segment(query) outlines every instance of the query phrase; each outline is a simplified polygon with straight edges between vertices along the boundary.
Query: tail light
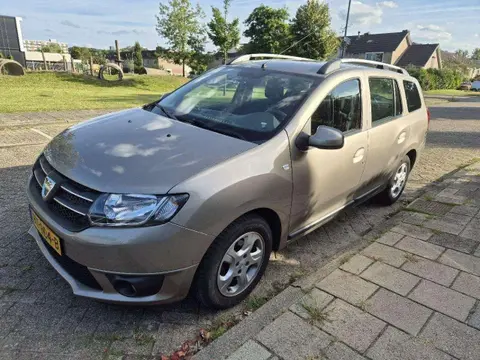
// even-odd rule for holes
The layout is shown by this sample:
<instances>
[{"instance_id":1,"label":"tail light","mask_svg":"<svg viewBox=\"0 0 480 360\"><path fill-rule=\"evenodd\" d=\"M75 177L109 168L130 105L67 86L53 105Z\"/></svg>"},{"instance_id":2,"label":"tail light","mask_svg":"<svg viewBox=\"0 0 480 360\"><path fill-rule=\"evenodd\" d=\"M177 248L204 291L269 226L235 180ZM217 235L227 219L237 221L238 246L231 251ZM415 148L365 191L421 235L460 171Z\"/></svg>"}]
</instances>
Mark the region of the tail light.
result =
<instances>
[{"instance_id":1,"label":"tail light","mask_svg":"<svg viewBox=\"0 0 480 360\"><path fill-rule=\"evenodd\" d=\"M427 107L427 112L428 126L430 125L431 115L430 111Z\"/></svg>"}]
</instances>

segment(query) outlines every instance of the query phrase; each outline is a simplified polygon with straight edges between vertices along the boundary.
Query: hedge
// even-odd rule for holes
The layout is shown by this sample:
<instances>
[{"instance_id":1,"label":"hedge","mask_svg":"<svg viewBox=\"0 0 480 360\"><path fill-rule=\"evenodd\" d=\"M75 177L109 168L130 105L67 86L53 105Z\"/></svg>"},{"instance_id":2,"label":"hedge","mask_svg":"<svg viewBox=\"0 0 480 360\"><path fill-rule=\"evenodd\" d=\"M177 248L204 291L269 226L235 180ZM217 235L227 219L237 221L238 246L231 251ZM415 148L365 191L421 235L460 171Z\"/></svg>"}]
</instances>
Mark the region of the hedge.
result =
<instances>
[{"instance_id":1,"label":"hedge","mask_svg":"<svg viewBox=\"0 0 480 360\"><path fill-rule=\"evenodd\" d=\"M449 69L426 69L414 67L410 67L407 69L411 76L415 77L419 82L423 90L453 89L457 89L464 80L464 75L460 72L455 70Z\"/></svg>"}]
</instances>

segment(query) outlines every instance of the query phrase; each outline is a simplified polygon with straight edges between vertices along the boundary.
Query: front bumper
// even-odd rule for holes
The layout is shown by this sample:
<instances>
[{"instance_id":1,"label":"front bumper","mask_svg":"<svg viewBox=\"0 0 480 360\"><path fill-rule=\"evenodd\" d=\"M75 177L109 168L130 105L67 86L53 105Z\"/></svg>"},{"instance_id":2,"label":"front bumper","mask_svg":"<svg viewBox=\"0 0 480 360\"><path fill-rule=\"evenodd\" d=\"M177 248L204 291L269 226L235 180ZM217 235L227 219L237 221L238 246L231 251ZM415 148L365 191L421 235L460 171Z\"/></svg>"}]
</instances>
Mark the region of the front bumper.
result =
<instances>
[{"instance_id":1,"label":"front bumper","mask_svg":"<svg viewBox=\"0 0 480 360\"><path fill-rule=\"evenodd\" d=\"M63 256L59 258L44 241L33 225L28 233L34 238L44 256L56 270L70 285L73 291L77 295L110 302L136 304L156 304L173 302L183 299L188 293L199 262L214 239L210 236L170 223L158 226L131 228L107 228L91 227L79 232L71 232L62 227L49 216L47 208L41 204L38 196L29 189L28 196L31 208L44 223L61 239ZM153 295L138 297L128 297L120 294L112 285L111 278L113 274L128 276L160 276L163 282L159 291ZM79 277L79 272L71 270L69 263L80 269L83 275ZM85 277L94 277L93 281L85 281Z\"/></svg>"}]
</instances>

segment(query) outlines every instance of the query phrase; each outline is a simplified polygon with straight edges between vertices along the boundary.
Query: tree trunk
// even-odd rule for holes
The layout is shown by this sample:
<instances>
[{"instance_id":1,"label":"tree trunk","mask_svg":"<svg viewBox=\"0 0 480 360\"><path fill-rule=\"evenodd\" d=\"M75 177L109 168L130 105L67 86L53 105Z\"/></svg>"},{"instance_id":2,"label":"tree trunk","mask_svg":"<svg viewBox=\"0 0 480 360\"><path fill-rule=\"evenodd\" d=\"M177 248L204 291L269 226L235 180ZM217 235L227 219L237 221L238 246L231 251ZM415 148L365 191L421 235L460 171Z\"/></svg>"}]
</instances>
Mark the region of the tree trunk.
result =
<instances>
[{"instance_id":1,"label":"tree trunk","mask_svg":"<svg viewBox=\"0 0 480 360\"><path fill-rule=\"evenodd\" d=\"M185 63L185 59L183 59L182 64L183 77L187 77L185 76L186 74Z\"/></svg>"}]
</instances>

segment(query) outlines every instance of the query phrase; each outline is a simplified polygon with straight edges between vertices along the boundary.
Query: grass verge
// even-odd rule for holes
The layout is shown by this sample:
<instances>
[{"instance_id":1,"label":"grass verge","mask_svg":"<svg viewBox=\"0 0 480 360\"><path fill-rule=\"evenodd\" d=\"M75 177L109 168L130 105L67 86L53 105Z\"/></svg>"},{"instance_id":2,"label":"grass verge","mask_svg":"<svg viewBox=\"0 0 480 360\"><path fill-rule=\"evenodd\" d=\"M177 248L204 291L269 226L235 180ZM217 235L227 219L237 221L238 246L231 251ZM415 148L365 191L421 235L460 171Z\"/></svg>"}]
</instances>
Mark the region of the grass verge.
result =
<instances>
[{"instance_id":1,"label":"grass verge","mask_svg":"<svg viewBox=\"0 0 480 360\"><path fill-rule=\"evenodd\" d=\"M95 109L115 109L135 107L157 100L162 93L169 92L184 84L187 80L181 77L171 76L150 76L144 75L126 76L123 81L117 82L104 81L91 77L65 73L28 73L24 76L0 76L0 113L68 110Z\"/></svg>"}]
</instances>

